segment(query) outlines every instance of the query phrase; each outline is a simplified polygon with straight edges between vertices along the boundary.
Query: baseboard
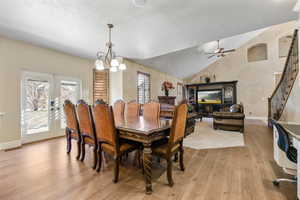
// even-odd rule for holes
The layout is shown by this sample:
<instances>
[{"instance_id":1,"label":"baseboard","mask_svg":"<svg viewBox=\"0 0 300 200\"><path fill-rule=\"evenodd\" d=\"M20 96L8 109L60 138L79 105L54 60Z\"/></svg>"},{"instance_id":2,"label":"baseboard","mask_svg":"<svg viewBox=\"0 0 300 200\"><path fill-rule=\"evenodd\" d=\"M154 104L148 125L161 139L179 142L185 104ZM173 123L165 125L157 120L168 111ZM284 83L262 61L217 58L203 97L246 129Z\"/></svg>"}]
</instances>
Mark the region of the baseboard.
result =
<instances>
[{"instance_id":1,"label":"baseboard","mask_svg":"<svg viewBox=\"0 0 300 200\"><path fill-rule=\"evenodd\" d=\"M247 119L260 120L267 121L267 118L265 117L261 117L249 116L244 117Z\"/></svg>"},{"instance_id":2,"label":"baseboard","mask_svg":"<svg viewBox=\"0 0 300 200\"><path fill-rule=\"evenodd\" d=\"M66 134L63 132L61 132L57 134L40 134L36 135L33 137L23 137L21 141L22 144L26 144L36 142L50 139L63 136Z\"/></svg>"},{"instance_id":3,"label":"baseboard","mask_svg":"<svg viewBox=\"0 0 300 200\"><path fill-rule=\"evenodd\" d=\"M285 124L296 125L300 125L300 122L296 122L286 121L277 121L280 123Z\"/></svg>"},{"instance_id":4,"label":"baseboard","mask_svg":"<svg viewBox=\"0 0 300 200\"><path fill-rule=\"evenodd\" d=\"M4 143L0 143L0 150L6 150L20 147L21 145L21 140L15 140L13 141L6 142Z\"/></svg>"}]
</instances>

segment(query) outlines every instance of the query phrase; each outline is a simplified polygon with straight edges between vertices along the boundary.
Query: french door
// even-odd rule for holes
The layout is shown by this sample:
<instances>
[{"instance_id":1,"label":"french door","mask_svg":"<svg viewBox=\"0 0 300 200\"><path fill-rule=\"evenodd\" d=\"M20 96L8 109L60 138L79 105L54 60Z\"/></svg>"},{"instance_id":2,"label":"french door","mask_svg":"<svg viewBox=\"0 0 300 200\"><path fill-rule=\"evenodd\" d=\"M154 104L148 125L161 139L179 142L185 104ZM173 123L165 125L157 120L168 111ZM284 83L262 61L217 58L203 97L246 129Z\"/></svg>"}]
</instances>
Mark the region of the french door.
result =
<instances>
[{"instance_id":1,"label":"french door","mask_svg":"<svg viewBox=\"0 0 300 200\"><path fill-rule=\"evenodd\" d=\"M21 124L22 142L25 143L40 140L57 136L64 134L65 122L65 117L63 111L63 104L66 99L70 100L75 104L81 96L81 81L71 77L65 77L43 73L27 72L23 72L22 80L21 101Z\"/></svg>"}]
</instances>

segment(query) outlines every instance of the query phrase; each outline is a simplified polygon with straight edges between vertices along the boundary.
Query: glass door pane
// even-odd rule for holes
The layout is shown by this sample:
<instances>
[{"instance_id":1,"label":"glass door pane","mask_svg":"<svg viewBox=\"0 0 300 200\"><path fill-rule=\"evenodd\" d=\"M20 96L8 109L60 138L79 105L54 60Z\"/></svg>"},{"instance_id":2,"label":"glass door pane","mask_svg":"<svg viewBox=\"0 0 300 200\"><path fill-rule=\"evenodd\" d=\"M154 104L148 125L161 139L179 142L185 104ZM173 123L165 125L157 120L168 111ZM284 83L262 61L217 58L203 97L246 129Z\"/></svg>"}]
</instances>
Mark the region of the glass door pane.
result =
<instances>
[{"instance_id":1,"label":"glass door pane","mask_svg":"<svg viewBox=\"0 0 300 200\"><path fill-rule=\"evenodd\" d=\"M26 135L31 135L33 134L49 132L50 130L50 110L51 82L48 77L38 76L32 76L28 75L23 79L22 84L23 93L22 98L22 133Z\"/></svg>"},{"instance_id":2,"label":"glass door pane","mask_svg":"<svg viewBox=\"0 0 300 200\"><path fill-rule=\"evenodd\" d=\"M22 142L25 143L63 135L64 135L64 129L66 125L63 109L63 102L67 99L76 104L80 97L81 87L81 81L73 78L55 76L50 74L30 72L23 72L22 81L21 105L22 109L21 117L22 137Z\"/></svg>"},{"instance_id":3,"label":"glass door pane","mask_svg":"<svg viewBox=\"0 0 300 200\"><path fill-rule=\"evenodd\" d=\"M61 111L60 114L60 128L62 129L66 127L65 116L64 117L63 105L65 100L69 100L74 104L76 104L80 97L80 81L74 80L60 80L60 88L59 86L60 92L60 106L59 110Z\"/></svg>"}]
</instances>

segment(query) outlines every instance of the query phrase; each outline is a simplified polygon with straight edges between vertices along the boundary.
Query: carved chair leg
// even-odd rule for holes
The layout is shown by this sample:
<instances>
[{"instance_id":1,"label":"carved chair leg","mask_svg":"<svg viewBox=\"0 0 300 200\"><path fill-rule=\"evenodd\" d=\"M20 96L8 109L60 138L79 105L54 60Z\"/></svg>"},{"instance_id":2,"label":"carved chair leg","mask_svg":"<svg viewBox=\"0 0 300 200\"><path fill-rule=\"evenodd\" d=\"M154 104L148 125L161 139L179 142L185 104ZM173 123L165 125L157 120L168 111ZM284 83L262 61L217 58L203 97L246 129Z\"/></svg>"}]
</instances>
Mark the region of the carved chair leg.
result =
<instances>
[{"instance_id":1,"label":"carved chair leg","mask_svg":"<svg viewBox=\"0 0 300 200\"><path fill-rule=\"evenodd\" d=\"M174 162L178 162L178 153L175 153L174 158Z\"/></svg>"},{"instance_id":2,"label":"carved chair leg","mask_svg":"<svg viewBox=\"0 0 300 200\"><path fill-rule=\"evenodd\" d=\"M98 156L98 161L97 172L100 172L102 165L102 153L101 146L98 146L97 154Z\"/></svg>"},{"instance_id":3,"label":"carved chair leg","mask_svg":"<svg viewBox=\"0 0 300 200\"><path fill-rule=\"evenodd\" d=\"M97 150L98 149L96 144L93 148L94 148L93 151L94 156L94 160L93 167L91 168L96 169L98 163L98 159Z\"/></svg>"},{"instance_id":4,"label":"carved chair leg","mask_svg":"<svg viewBox=\"0 0 300 200\"><path fill-rule=\"evenodd\" d=\"M179 162L181 171L184 171L185 169L183 159L183 157L184 151L183 146L181 141L180 148L180 161Z\"/></svg>"},{"instance_id":5,"label":"carved chair leg","mask_svg":"<svg viewBox=\"0 0 300 200\"><path fill-rule=\"evenodd\" d=\"M172 158L170 157L168 157L167 162L167 177L170 188L171 187L175 184L174 183L172 177Z\"/></svg>"},{"instance_id":6,"label":"carved chair leg","mask_svg":"<svg viewBox=\"0 0 300 200\"><path fill-rule=\"evenodd\" d=\"M68 132L66 136L67 142L67 153L68 155L71 151L71 146L72 148L71 144L72 146L71 141L71 137Z\"/></svg>"},{"instance_id":7,"label":"carved chair leg","mask_svg":"<svg viewBox=\"0 0 300 200\"><path fill-rule=\"evenodd\" d=\"M116 156L114 160L115 164L114 169L114 177L113 182L116 183L118 182L119 176L119 172L120 158L119 156Z\"/></svg>"},{"instance_id":8,"label":"carved chair leg","mask_svg":"<svg viewBox=\"0 0 300 200\"><path fill-rule=\"evenodd\" d=\"M84 138L81 143L81 147L82 153L80 161L82 161L83 162L85 158L85 145Z\"/></svg>"},{"instance_id":9,"label":"carved chair leg","mask_svg":"<svg viewBox=\"0 0 300 200\"><path fill-rule=\"evenodd\" d=\"M79 160L81 155L81 141L82 140L78 139L77 144L77 154L76 159Z\"/></svg>"}]
</instances>

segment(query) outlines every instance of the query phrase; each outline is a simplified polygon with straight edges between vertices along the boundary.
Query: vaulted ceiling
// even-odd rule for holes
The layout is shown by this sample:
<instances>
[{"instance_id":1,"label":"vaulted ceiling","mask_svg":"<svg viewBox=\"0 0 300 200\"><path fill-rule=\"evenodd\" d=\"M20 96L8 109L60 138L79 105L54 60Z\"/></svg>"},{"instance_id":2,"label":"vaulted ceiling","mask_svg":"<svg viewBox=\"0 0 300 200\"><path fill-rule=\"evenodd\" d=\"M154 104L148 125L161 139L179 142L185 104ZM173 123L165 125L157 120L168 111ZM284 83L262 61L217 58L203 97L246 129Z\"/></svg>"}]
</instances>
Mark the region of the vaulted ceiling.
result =
<instances>
[{"instance_id":1,"label":"vaulted ceiling","mask_svg":"<svg viewBox=\"0 0 300 200\"><path fill-rule=\"evenodd\" d=\"M132 0L74 0L70 1L64 0L0 0L0 34L58 50L68 53L88 58L95 58L95 52L104 48L107 41L107 23L115 24L113 35L114 48L118 54L128 58L142 60L160 56L201 45L207 42L251 31L292 20L297 18L297 14L291 10L296 3L296 0L213 0L148 0L144 7L136 7L132 4ZM173 71L179 71L173 75L180 76L180 70L174 67ZM163 65L159 65L158 69L166 72Z\"/></svg>"}]
</instances>

